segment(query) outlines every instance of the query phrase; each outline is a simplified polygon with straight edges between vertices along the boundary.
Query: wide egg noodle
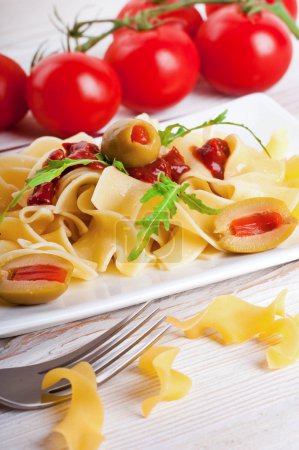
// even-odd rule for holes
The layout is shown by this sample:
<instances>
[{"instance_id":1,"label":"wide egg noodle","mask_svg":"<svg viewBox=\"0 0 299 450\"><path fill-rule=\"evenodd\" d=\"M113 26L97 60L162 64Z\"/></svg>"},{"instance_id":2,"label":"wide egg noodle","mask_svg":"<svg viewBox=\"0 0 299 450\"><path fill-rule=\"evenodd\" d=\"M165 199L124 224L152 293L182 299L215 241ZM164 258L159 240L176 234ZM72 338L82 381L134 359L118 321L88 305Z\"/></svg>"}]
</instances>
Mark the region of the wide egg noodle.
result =
<instances>
[{"instance_id":1,"label":"wide egg noodle","mask_svg":"<svg viewBox=\"0 0 299 450\"><path fill-rule=\"evenodd\" d=\"M18 191L17 187L12 184L7 183L0 175L0 211L3 211L9 204L12 198L14 192Z\"/></svg>"},{"instance_id":2,"label":"wide egg noodle","mask_svg":"<svg viewBox=\"0 0 299 450\"><path fill-rule=\"evenodd\" d=\"M141 206L140 199L151 186L150 184L142 182L119 171L115 167L111 166L104 171L96 187L91 200L95 208L100 211L111 211L133 220L136 218Z\"/></svg>"},{"instance_id":3,"label":"wide egg noodle","mask_svg":"<svg viewBox=\"0 0 299 450\"><path fill-rule=\"evenodd\" d=\"M177 206L177 213L170 221L172 224L185 229L197 235L211 245L220 250L214 235L214 227L215 215L211 215L199 213L198 211L192 210L186 205L181 202ZM231 201L220 197L212 193L199 190L192 192L188 192L195 194L196 197L211 208L220 209L231 203Z\"/></svg>"},{"instance_id":4,"label":"wide egg noodle","mask_svg":"<svg viewBox=\"0 0 299 450\"><path fill-rule=\"evenodd\" d=\"M203 335L205 331L212 329L218 333L224 344L232 344L241 343L266 331L272 326L277 315L284 316L284 302L287 291L282 291L277 297L269 306L265 307L258 306L247 302L233 295L225 295L217 297L202 311L189 319L181 321L173 317L168 317L167 322L171 324L183 332L186 337L194 339Z\"/></svg>"},{"instance_id":5,"label":"wide egg noodle","mask_svg":"<svg viewBox=\"0 0 299 450\"><path fill-rule=\"evenodd\" d=\"M201 255L208 243L201 237L181 227L176 227L173 231L170 239L158 249L152 252L157 258L157 266L170 270L181 266L182 265L193 261Z\"/></svg>"},{"instance_id":6,"label":"wide egg noodle","mask_svg":"<svg viewBox=\"0 0 299 450\"><path fill-rule=\"evenodd\" d=\"M60 434L63 438L67 447L71 450L97 450L104 439L102 431L104 416L103 406L97 391L97 385L96 376L90 364L86 362L81 362L70 368L55 368L48 372L45 376L42 383L42 389L46 389L63 379L68 380L71 384L72 388L71 401L70 405L63 420L54 427L53 432Z\"/></svg>"},{"instance_id":7,"label":"wide egg noodle","mask_svg":"<svg viewBox=\"0 0 299 450\"><path fill-rule=\"evenodd\" d=\"M55 206L55 213L67 212L76 213L80 213L80 210L78 209L77 202L79 196L82 190L89 188L91 186L96 186L98 182L101 177L101 172L91 170L87 168L80 168L73 171L64 176L63 176L61 185L58 191L58 199Z\"/></svg>"},{"instance_id":8,"label":"wide egg noodle","mask_svg":"<svg viewBox=\"0 0 299 450\"><path fill-rule=\"evenodd\" d=\"M214 228L215 216L203 214L191 209L181 201L177 205L177 211L170 221L170 227L167 231L161 223L158 234L152 235L147 247L137 260L128 263L129 251L135 247L140 227L135 223L151 213L162 197L157 196L142 204L140 200L151 184L130 177L112 166L100 171L83 166L75 168L60 177L53 205L41 205L27 206L27 201L33 190L26 192L0 225L2 248L7 248L7 253L15 255L14 251L39 252L55 252L75 265L74 276L83 279L93 279L96 272L106 272L112 263L122 275L134 276L152 263L161 269L170 270L199 258L211 258L221 254ZM176 146L191 169L179 179L189 183L187 192L194 195L210 207L221 209L236 201L259 196L269 196L283 200L295 216L299 218L299 160L296 156L288 160L270 159L265 153L248 147L235 135L226 135L216 127L210 127L200 132L194 132L175 140L170 147ZM84 133L80 133L63 141L53 137L40 137L21 153L4 156L1 160L0 179L0 210L1 212L24 185L25 180L41 168L51 152L62 147L63 142L87 141L93 143L94 139ZM231 151L225 170L224 180L215 179L204 165L194 157L192 149L202 146L211 137L219 137L227 140ZM282 145L286 148L283 132L278 132L271 137L268 147L275 156ZM169 150L161 148L161 155Z\"/></svg>"},{"instance_id":9,"label":"wide egg noodle","mask_svg":"<svg viewBox=\"0 0 299 450\"><path fill-rule=\"evenodd\" d=\"M191 379L184 374L172 368L173 362L179 352L179 348L169 347L152 347L140 357L139 363L139 367L142 372L149 376L158 377L160 384L160 390L157 394L144 400L142 404L142 411L144 416L147 417L155 406L162 401L171 401L178 400L187 395L192 385Z\"/></svg>"},{"instance_id":10,"label":"wide egg noodle","mask_svg":"<svg viewBox=\"0 0 299 450\"><path fill-rule=\"evenodd\" d=\"M287 129L283 128L279 128L273 132L267 145L266 146L267 150L273 160L281 160L285 158L286 158L287 154L290 144L290 139L289 134Z\"/></svg>"},{"instance_id":11,"label":"wide egg noodle","mask_svg":"<svg viewBox=\"0 0 299 450\"><path fill-rule=\"evenodd\" d=\"M276 320L262 336L263 340L272 336L278 336L278 342L268 348L266 352L266 357L268 365L270 369L277 369L285 367L292 364L299 359L299 325L294 318L289 316Z\"/></svg>"},{"instance_id":12,"label":"wide egg noodle","mask_svg":"<svg viewBox=\"0 0 299 450\"><path fill-rule=\"evenodd\" d=\"M279 161L271 158L263 151L259 151L251 147L245 145L237 135L229 135L226 140L232 153L225 166L224 179L230 179L236 176L246 173L255 173L257 177L260 174L276 182L280 182L284 179L285 171L285 161Z\"/></svg>"}]
</instances>

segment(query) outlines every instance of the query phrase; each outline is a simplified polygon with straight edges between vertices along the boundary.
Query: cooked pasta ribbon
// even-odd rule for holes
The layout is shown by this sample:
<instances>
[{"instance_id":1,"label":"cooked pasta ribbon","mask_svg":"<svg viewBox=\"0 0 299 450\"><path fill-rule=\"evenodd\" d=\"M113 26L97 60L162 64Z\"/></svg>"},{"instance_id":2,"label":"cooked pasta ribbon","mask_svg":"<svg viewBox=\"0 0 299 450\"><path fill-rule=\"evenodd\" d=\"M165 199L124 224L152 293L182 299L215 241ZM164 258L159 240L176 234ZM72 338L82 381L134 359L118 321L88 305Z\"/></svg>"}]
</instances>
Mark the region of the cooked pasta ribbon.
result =
<instances>
[{"instance_id":1,"label":"cooked pasta ribbon","mask_svg":"<svg viewBox=\"0 0 299 450\"><path fill-rule=\"evenodd\" d=\"M43 379L42 389L46 389L63 379L67 379L71 383L72 389L72 394L70 406L63 420L53 428L53 432L59 433L63 437L68 449L73 450L97 450L104 439L102 432L103 420L104 416L102 403L97 391L97 385L95 373L89 363L85 362L81 362L70 369L66 368L56 368L48 372Z\"/></svg>"},{"instance_id":2,"label":"cooked pasta ribbon","mask_svg":"<svg viewBox=\"0 0 299 450\"><path fill-rule=\"evenodd\" d=\"M140 201L153 185L122 172L113 166L108 166L103 170L95 170L91 167L79 165L65 171L55 182L55 193L51 204L27 204L33 190L29 189L18 199L18 195L24 187L25 180L36 175L37 170L41 169L53 151L63 149L62 144L84 141L89 145L94 143L93 138L84 133L80 133L63 141L54 137L40 137L21 153L3 155L0 165L0 215L15 198L19 201L7 214L0 224L0 262L16 258L16 251L26 250L26 254L39 251L55 253L74 264L73 277L86 280L94 278L97 273L104 273L113 265L122 275L135 276L151 264L160 269L172 270L197 259L220 255L225 251L220 244L220 239L215 230L215 215L210 215L191 209L181 198L175 203L176 211L169 219L169 227L160 222L144 245L145 249L139 257L134 260L129 256L136 246L141 227L162 199L158 195L145 202ZM172 143L177 149L190 169L184 172L178 180L178 184L189 183L186 192L210 208L221 210L234 203L251 198L270 197L283 201L293 216L299 219L299 156L285 159L288 146L288 137L285 130L279 130L273 133L267 146L271 158L264 152L246 145L236 134L225 135L222 131L210 127L201 131L194 131L183 137L176 138ZM194 150L204 146L208 139L223 139L230 150L222 179L215 178L210 170L195 155ZM170 150L161 146L160 158ZM150 118L142 116L150 122Z\"/></svg>"},{"instance_id":3,"label":"cooked pasta ribbon","mask_svg":"<svg viewBox=\"0 0 299 450\"><path fill-rule=\"evenodd\" d=\"M149 415L154 407L159 403L163 401L172 401L181 399L188 393L191 387L192 383L190 378L184 374L176 370L172 369L172 365L175 358L179 352L179 348L169 347L162 347L152 347L143 354L139 361L139 367L141 371L150 376L158 377L160 384L160 390L158 394L144 400L142 404L142 412L145 417Z\"/></svg>"}]
</instances>

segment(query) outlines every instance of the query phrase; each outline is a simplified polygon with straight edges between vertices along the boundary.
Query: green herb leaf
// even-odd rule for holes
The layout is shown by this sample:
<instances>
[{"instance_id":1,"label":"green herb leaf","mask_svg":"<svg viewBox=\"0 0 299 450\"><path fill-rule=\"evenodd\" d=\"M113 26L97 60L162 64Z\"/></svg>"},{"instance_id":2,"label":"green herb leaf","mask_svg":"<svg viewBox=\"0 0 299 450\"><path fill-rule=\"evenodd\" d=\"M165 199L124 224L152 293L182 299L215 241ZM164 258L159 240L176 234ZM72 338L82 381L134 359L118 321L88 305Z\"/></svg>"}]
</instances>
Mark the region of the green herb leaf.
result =
<instances>
[{"instance_id":1,"label":"green herb leaf","mask_svg":"<svg viewBox=\"0 0 299 450\"><path fill-rule=\"evenodd\" d=\"M203 214L210 215L217 215L221 210L222 209L218 209L212 208L206 205L199 199L198 199L194 193L190 194L183 192L180 197L181 199L190 209L195 210Z\"/></svg>"},{"instance_id":2,"label":"green herb leaf","mask_svg":"<svg viewBox=\"0 0 299 450\"><path fill-rule=\"evenodd\" d=\"M169 230L170 224L169 219L174 216L177 210L177 203L179 199L179 195L186 189L188 185L180 185L174 182L167 177L161 174L159 179L145 194L141 199L141 203L145 203L156 196L162 196L162 201L154 207L152 212L136 223L141 228L137 235L137 244L131 251L128 257L128 261L132 261L138 258L145 248L153 235L159 233L160 224L163 224L166 230Z\"/></svg>"},{"instance_id":3,"label":"green herb leaf","mask_svg":"<svg viewBox=\"0 0 299 450\"><path fill-rule=\"evenodd\" d=\"M83 159L77 160L66 158L62 160L54 160L48 159L47 161L48 165L44 167L37 171L33 177L26 180L26 183L30 188L35 187L43 183L53 181L57 177L61 175L67 168L78 165L87 165L95 161L92 159Z\"/></svg>"},{"instance_id":4,"label":"green herb leaf","mask_svg":"<svg viewBox=\"0 0 299 450\"><path fill-rule=\"evenodd\" d=\"M120 171L128 175L128 173L123 163L115 158L114 158L112 162L110 160L108 157L100 153L98 154L97 155L97 160L101 162L107 166L113 166L119 170Z\"/></svg>"},{"instance_id":5,"label":"green herb leaf","mask_svg":"<svg viewBox=\"0 0 299 450\"><path fill-rule=\"evenodd\" d=\"M196 210L204 214L215 215L219 213L220 209L211 208L204 204L200 199L196 198L195 194L188 194L184 191L190 186L186 182L182 185L176 183L161 173L160 174L157 183L153 184L149 190L144 195L141 199L141 203L146 203L153 198L158 196L162 199L160 203L153 208L153 212L149 214L135 224L141 227L137 235L137 244L131 251L128 257L128 261L132 261L137 259L146 247L153 235L159 233L160 224L163 224L166 230L168 231L170 227L170 220L175 214L177 210L177 202L181 199L192 209Z\"/></svg>"},{"instance_id":6,"label":"green herb leaf","mask_svg":"<svg viewBox=\"0 0 299 450\"><path fill-rule=\"evenodd\" d=\"M266 147L261 140L250 128L243 124L234 122L226 121L227 109L213 119L208 120L197 126L190 128L185 127L185 126L178 123L170 125L163 130L160 130L159 133L162 145L169 146L176 138L185 136L191 132L197 130L214 125L228 125L240 127L244 129L249 132L252 136L258 143L269 157L272 158Z\"/></svg>"},{"instance_id":7,"label":"green herb leaf","mask_svg":"<svg viewBox=\"0 0 299 450\"><path fill-rule=\"evenodd\" d=\"M227 109L213 119L208 120L197 126L192 128L188 128L185 126L178 123L170 125L163 130L160 130L159 133L161 140L162 145L169 146L176 138L184 136L192 131L196 130L210 126L222 123L226 119Z\"/></svg>"},{"instance_id":8,"label":"green herb leaf","mask_svg":"<svg viewBox=\"0 0 299 450\"><path fill-rule=\"evenodd\" d=\"M126 174L127 176L128 174L127 170L126 170L124 165L121 161L117 160L114 158L112 165L120 171Z\"/></svg>"}]
</instances>

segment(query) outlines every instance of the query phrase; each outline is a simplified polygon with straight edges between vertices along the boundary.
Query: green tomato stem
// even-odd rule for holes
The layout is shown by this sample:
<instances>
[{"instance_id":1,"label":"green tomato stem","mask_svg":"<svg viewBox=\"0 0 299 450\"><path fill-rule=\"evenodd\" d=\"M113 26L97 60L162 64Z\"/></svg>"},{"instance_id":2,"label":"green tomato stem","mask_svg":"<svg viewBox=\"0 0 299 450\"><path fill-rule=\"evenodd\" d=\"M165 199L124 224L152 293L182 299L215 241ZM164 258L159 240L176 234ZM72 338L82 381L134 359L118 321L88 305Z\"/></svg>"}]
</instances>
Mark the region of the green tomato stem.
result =
<instances>
[{"instance_id":1,"label":"green tomato stem","mask_svg":"<svg viewBox=\"0 0 299 450\"><path fill-rule=\"evenodd\" d=\"M278 0L273 4L269 4L265 2L259 3L255 1L249 1L244 5L244 11L248 14L253 14L261 12L265 10L269 11L276 16L283 22L284 22L287 27L294 36L299 40L299 29L296 23L291 16L288 11L280 0Z\"/></svg>"},{"instance_id":2,"label":"green tomato stem","mask_svg":"<svg viewBox=\"0 0 299 450\"><path fill-rule=\"evenodd\" d=\"M254 14L265 10L269 11L282 20L294 36L299 40L299 29L295 22L290 15L280 0L273 4L269 4L264 1L256 0L183 0L173 3L165 3L165 0L153 0L158 6L141 11L132 17L126 17L122 19L108 19L79 22L75 23L73 29L68 29L68 36L75 39L76 43L75 51L86 52L108 36L121 28L127 28L139 31L144 31L153 29L168 22L161 20L153 24L152 19L168 12L176 11L181 8L192 6L199 4L219 4L224 5L235 4L239 4L243 12L247 14ZM90 26L97 23L113 23L112 27L101 35L89 37L83 34ZM87 38L83 44L77 43L78 38Z\"/></svg>"}]
</instances>

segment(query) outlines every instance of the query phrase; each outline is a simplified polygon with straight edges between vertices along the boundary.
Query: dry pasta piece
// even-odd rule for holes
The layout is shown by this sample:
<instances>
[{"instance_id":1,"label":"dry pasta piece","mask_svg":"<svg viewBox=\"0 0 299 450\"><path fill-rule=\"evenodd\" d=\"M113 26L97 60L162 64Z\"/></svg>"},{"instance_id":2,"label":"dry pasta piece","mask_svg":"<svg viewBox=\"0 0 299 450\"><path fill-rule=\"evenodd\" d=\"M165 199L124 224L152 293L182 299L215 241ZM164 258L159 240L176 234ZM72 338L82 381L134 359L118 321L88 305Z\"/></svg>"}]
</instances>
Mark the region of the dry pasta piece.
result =
<instances>
[{"instance_id":1,"label":"dry pasta piece","mask_svg":"<svg viewBox=\"0 0 299 450\"><path fill-rule=\"evenodd\" d=\"M173 362L179 351L179 348L169 347L152 347L142 355L139 361L139 367L142 371L150 376L158 376L160 383L160 392L156 395L145 399L142 404L142 411L144 416L147 417L155 406L162 401L171 401L180 399L189 393L192 383L191 378L180 372L172 369Z\"/></svg>"},{"instance_id":2,"label":"dry pasta piece","mask_svg":"<svg viewBox=\"0 0 299 450\"><path fill-rule=\"evenodd\" d=\"M70 369L64 368L56 368L48 372L43 379L42 388L44 389L48 388L62 379L68 379L72 386L72 394L71 403L66 415L62 421L52 430L63 436L67 446L70 450L96 450L105 438L102 434L103 418L103 407L97 391L96 377L91 365L85 362L81 362Z\"/></svg>"},{"instance_id":3,"label":"dry pasta piece","mask_svg":"<svg viewBox=\"0 0 299 450\"><path fill-rule=\"evenodd\" d=\"M283 290L269 306L263 307L251 304L233 295L226 295L217 297L202 311L198 314L184 321L181 321L173 317L168 317L167 321L184 332L185 336L189 338L196 338L202 335L208 329L212 329L217 331L225 344L241 343L266 331L272 326L276 315L284 316L284 301L287 291Z\"/></svg>"},{"instance_id":4,"label":"dry pasta piece","mask_svg":"<svg viewBox=\"0 0 299 450\"><path fill-rule=\"evenodd\" d=\"M294 363L299 357L299 324L295 318L289 316L275 321L266 333L263 333L262 338L263 339L273 336L273 335L278 337L279 341L267 349L266 356L267 362L270 369L277 369L282 368Z\"/></svg>"}]
</instances>

